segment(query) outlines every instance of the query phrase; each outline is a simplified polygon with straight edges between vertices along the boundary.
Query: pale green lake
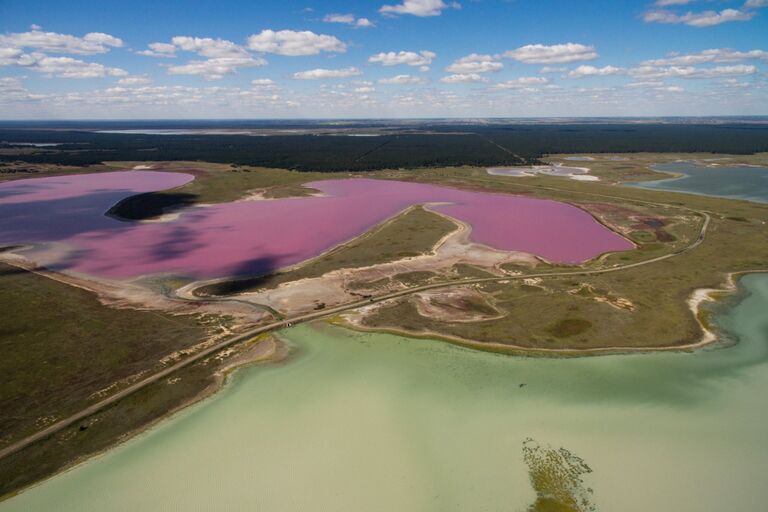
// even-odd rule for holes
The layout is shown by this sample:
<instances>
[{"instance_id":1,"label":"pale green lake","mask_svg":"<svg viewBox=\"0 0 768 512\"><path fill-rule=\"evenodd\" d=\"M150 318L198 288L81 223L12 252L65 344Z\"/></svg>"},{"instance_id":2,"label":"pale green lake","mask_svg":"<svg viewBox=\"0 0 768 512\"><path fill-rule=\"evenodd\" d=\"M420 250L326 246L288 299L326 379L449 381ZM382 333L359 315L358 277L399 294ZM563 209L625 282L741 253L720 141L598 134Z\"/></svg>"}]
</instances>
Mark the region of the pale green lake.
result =
<instances>
[{"instance_id":1,"label":"pale green lake","mask_svg":"<svg viewBox=\"0 0 768 512\"><path fill-rule=\"evenodd\" d=\"M279 365L252 367L238 372L222 392L110 452L47 481L0 505L0 511L102 512L107 511L459 511L524 511L535 499L520 447L528 436L547 446L564 447L583 458L593 470L584 480L594 490L593 501L601 511L752 512L765 509L768 498L768 427L768 275L751 275L741 282L750 295L720 316L721 325L732 333L736 345L690 353L660 353L569 359L520 358L476 352L436 342L378 334L361 334L323 325L294 327L281 333L294 351L289 361Z\"/></svg>"},{"instance_id":2,"label":"pale green lake","mask_svg":"<svg viewBox=\"0 0 768 512\"><path fill-rule=\"evenodd\" d=\"M681 161L672 163L655 165L651 167L657 171L680 175L676 178L625 184L627 186L659 190L664 190L735 199L743 199L758 202L768 202L768 168L753 166L739 166L735 165L710 167L689 161Z\"/></svg>"}]
</instances>

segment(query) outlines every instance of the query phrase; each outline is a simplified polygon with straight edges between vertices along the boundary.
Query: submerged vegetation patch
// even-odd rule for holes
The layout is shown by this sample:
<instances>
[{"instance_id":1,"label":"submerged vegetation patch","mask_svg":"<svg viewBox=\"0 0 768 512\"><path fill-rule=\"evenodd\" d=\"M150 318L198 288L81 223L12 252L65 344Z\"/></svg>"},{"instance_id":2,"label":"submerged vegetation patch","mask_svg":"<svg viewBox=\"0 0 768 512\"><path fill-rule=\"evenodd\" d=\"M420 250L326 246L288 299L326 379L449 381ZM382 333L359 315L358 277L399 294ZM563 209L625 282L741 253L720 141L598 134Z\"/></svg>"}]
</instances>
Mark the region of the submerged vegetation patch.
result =
<instances>
[{"instance_id":1,"label":"submerged vegetation patch","mask_svg":"<svg viewBox=\"0 0 768 512\"><path fill-rule=\"evenodd\" d=\"M533 439L529 438L523 442L523 459L528 467L531 483L537 495L536 501L529 507L527 512L593 512L597 510L592 501L593 490L584 483L583 477L593 471L584 460L562 447L557 449L547 446L543 446Z\"/></svg>"}]
</instances>

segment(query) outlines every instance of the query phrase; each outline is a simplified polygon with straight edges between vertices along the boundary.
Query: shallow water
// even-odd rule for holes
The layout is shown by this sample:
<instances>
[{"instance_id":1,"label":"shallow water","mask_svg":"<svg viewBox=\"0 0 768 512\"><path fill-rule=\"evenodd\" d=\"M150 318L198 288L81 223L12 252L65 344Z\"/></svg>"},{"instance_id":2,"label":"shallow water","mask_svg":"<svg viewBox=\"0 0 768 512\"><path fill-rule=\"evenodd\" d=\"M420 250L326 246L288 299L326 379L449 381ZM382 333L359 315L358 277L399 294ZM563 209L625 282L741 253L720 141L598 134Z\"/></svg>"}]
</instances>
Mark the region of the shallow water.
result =
<instances>
[{"instance_id":1,"label":"shallow water","mask_svg":"<svg viewBox=\"0 0 768 512\"><path fill-rule=\"evenodd\" d=\"M666 164L659 164L652 167L654 170L684 175L682 177L669 179L628 184L626 185L643 188L683 192L727 198L742 199L759 202L768 202L768 167L725 166L709 167L685 161Z\"/></svg>"},{"instance_id":2,"label":"shallow water","mask_svg":"<svg viewBox=\"0 0 768 512\"><path fill-rule=\"evenodd\" d=\"M599 223L586 212L566 203L504 194L482 193L417 183L364 179L328 180L306 184L322 192L322 196L265 200L249 200L187 208L176 218L157 223L128 223L105 217L104 211L131 192L125 182L135 183L145 177L144 190L158 190L187 182L192 176L172 173L137 171L23 180L0 184L0 244L15 245L26 243L44 244L27 254L39 263L53 269L114 278L129 278L147 274L174 273L195 278L206 278L264 274L306 260L354 238L414 204L441 203L433 208L472 225L471 239L501 250L528 252L557 263L579 263L606 252L633 249L633 244Z\"/></svg>"},{"instance_id":3,"label":"shallow water","mask_svg":"<svg viewBox=\"0 0 768 512\"><path fill-rule=\"evenodd\" d=\"M708 512L763 510L768 497L768 448L764 442L768 409L768 275L752 275L741 281L751 295L718 316L738 344L694 353L661 353L569 359L520 358L476 352L438 342L378 334L362 334L325 326L298 326L281 334L293 348L293 356L285 364L241 370L220 394L99 458L52 479L0 505L0 511L74 511L263 510L272 512L304 510L362 511L522 511L536 499L521 455L522 442L530 436L542 444L566 448L584 459L594 472L584 479L594 490L593 503L602 511L641 512L655 511Z\"/></svg>"}]
</instances>

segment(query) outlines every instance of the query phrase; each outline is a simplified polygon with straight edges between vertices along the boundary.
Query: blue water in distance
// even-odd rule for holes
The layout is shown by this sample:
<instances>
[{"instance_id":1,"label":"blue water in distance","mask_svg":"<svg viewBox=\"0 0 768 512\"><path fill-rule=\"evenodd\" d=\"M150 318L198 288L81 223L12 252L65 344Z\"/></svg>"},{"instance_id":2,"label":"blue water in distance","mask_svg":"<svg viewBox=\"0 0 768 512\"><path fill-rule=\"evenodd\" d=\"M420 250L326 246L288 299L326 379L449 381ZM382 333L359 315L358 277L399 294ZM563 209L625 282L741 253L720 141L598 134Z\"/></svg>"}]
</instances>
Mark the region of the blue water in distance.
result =
<instances>
[{"instance_id":1,"label":"blue water in distance","mask_svg":"<svg viewBox=\"0 0 768 512\"><path fill-rule=\"evenodd\" d=\"M718 197L749 200L768 203L768 167L725 166L709 167L692 162L676 162L667 164L657 164L651 168L658 171L684 175L676 178L627 184L634 187L690 193Z\"/></svg>"}]
</instances>

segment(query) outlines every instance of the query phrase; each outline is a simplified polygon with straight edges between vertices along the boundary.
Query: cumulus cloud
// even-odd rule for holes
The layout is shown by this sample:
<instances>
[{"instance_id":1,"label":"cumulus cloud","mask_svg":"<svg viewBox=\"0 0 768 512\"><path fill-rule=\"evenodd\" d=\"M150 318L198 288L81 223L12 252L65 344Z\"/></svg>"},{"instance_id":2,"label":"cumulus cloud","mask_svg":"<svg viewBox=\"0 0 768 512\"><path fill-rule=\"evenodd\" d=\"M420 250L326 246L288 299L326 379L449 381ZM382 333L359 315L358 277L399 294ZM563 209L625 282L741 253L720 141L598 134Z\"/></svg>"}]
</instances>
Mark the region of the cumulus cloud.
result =
<instances>
[{"instance_id":1,"label":"cumulus cloud","mask_svg":"<svg viewBox=\"0 0 768 512\"><path fill-rule=\"evenodd\" d=\"M265 60L248 56L242 57L224 57L212 58L205 60L194 60L182 65L176 65L168 66L168 73L174 75L199 75L208 80L218 80L227 75L236 73L239 68L261 66L266 64Z\"/></svg>"},{"instance_id":2,"label":"cumulus cloud","mask_svg":"<svg viewBox=\"0 0 768 512\"><path fill-rule=\"evenodd\" d=\"M98 63L87 62L69 57L53 57L39 53L33 53L20 55L14 64L51 77L82 79L93 78L100 78L108 76L120 77L129 75L124 69L105 66Z\"/></svg>"},{"instance_id":3,"label":"cumulus cloud","mask_svg":"<svg viewBox=\"0 0 768 512\"><path fill-rule=\"evenodd\" d=\"M381 14L397 15L407 14L422 17L439 16L443 10L451 8L458 9L462 6L456 2L447 3L442 0L404 0L403 3L394 5L383 5L379 10Z\"/></svg>"},{"instance_id":4,"label":"cumulus cloud","mask_svg":"<svg viewBox=\"0 0 768 512\"><path fill-rule=\"evenodd\" d=\"M566 67L545 66L541 68L539 72L542 74L563 73L567 71Z\"/></svg>"},{"instance_id":5,"label":"cumulus cloud","mask_svg":"<svg viewBox=\"0 0 768 512\"><path fill-rule=\"evenodd\" d=\"M751 65L734 65L732 66L720 66L709 68L698 68L691 66L671 66L667 67L647 66L641 66L628 70L631 76L645 80L649 79L668 78L698 79L713 78L729 76L742 76L756 74L757 68Z\"/></svg>"},{"instance_id":6,"label":"cumulus cloud","mask_svg":"<svg viewBox=\"0 0 768 512\"><path fill-rule=\"evenodd\" d=\"M378 80L378 83L388 85L420 84L428 82L425 78L404 74L392 77Z\"/></svg>"},{"instance_id":7,"label":"cumulus cloud","mask_svg":"<svg viewBox=\"0 0 768 512\"><path fill-rule=\"evenodd\" d=\"M648 11L643 16L643 20L648 23L677 24L683 24L700 28L713 26L728 22L751 20L755 16L755 11L742 10L729 8L718 11L711 10L699 12L690 12L683 14L678 14L664 9Z\"/></svg>"},{"instance_id":8,"label":"cumulus cloud","mask_svg":"<svg viewBox=\"0 0 768 512\"><path fill-rule=\"evenodd\" d=\"M328 14L323 19L324 22L329 23L337 23L350 25L356 28L368 28L376 25L367 18L357 18L352 14Z\"/></svg>"},{"instance_id":9,"label":"cumulus cloud","mask_svg":"<svg viewBox=\"0 0 768 512\"><path fill-rule=\"evenodd\" d=\"M443 77L440 81L444 83L450 83L448 84L459 83L481 83L489 81L487 78L477 73L459 73Z\"/></svg>"},{"instance_id":10,"label":"cumulus cloud","mask_svg":"<svg viewBox=\"0 0 768 512\"><path fill-rule=\"evenodd\" d=\"M321 68L294 73L293 76L294 79L305 80L326 79L331 78L342 78L361 75L362 73L358 68L352 67L337 69L323 69Z\"/></svg>"},{"instance_id":11,"label":"cumulus cloud","mask_svg":"<svg viewBox=\"0 0 768 512\"><path fill-rule=\"evenodd\" d=\"M287 56L299 56L316 55L322 52L342 53L346 51L347 45L333 36L314 33L310 31L299 31L285 30L275 31L267 29L258 34L251 35L248 39L248 46L251 50Z\"/></svg>"},{"instance_id":12,"label":"cumulus cloud","mask_svg":"<svg viewBox=\"0 0 768 512\"><path fill-rule=\"evenodd\" d=\"M206 60L194 60L184 64L167 66L168 73L174 75L198 75L208 80L217 80L234 73L240 68L261 66L267 63L263 58L253 56L243 47L229 40L186 36L176 36L171 39L171 43L163 43L159 42L148 45L149 49L138 53L154 57L175 57L179 51L194 53Z\"/></svg>"},{"instance_id":13,"label":"cumulus cloud","mask_svg":"<svg viewBox=\"0 0 768 512\"><path fill-rule=\"evenodd\" d=\"M248 53L242 46L238 45L231 41L220 39L191 37L189 36L174 36L171 41L174 47L184 51L192 52L207 58L246 58L251 56Z\"/></svg>"},{"instance_id":14,"label":"cumulus cloud","mask_svg":"<svg viewBox=\"0 0 768 512\"><path fill-rule=\"evenodd\" d=\"M44 95L30 93L23 84L21 80L15 77L2 77L0 80L0 104L4 104L30 102L36 102L47 97Z\"/></svg>"},{"instance_id":15,"label":"cumulus cloud","mask_svg":"<svg viewBox=\"0 0 768 512\"><path fill-rule=\"evenodd\" d=\"M380 53L369 57L368 62L373 63L379 63L385 66L403 65L416 66L422 67L431 64L436 55L434 52L423 50L419 52L405 51Z\"/></svg>"},{"instance_id":16,"label":"cumulus cloud","mask_svg":"<svg viewBox=\"0 0 768 512\"><path fill-rule=\"evenodd\" d=\"M574 43L564 43L566 44L546 45L538 44L528 45L512 50L505 52L503 56L528 64L552 64L591 60L597 58L598 54L593 46Z\"/></svg>"},{"instance_id":17,"label":"cumulus cloud","mask_svg":"<svg viewBox=\"0 0 768 512\"><path fill-rule=\"evenodd\" d=\"M123 47L123 41L111 35L99 32L94 32L86 34L82 37L52 32L44 32L37 26L33 24L33 29L27 32L0 35L0 47L23 49L27 48L50 53L62 53L88 55L106 53L112 48Z\"/></svg>"},{"instance_id":18,"label":"cumulus cloud","mask_svg":"<svg viewBox=\"0 0 768 512\"><path fill-rule=\"evenodd\" d=\"M136 75L134 76L127 76L118 80L117 83L120 85L144 85L152 83L152 79L146 75Z\"/></svg>"},{"instance_id":19,"label":"cumulus cloud","mask_svg":"<svg viewBox=\"0 0 768 512\"><path fill-rule=\"evenodd\" d=\"M458 59L444 69L448 72L458 74L467 74L478 73L495 72L499 71L503 68L503 64L495 57L488 55L474 54L474 53Z\"/></svg>"},{"instance_id":20,"label":"cumulus cloud","mask_svg":"<svg viewBox=\"0 0 768 512\"><path fill-rule=\"evenodd\" d=\"M747 1L744 5L745 8L752 9L757 8L768 7L768 0L747 0Z\"/></svg>"},{"instance_id":21,"label":"cumulus cloud","mask_svg":"<svg viewBox=\"0 0 768 512\"><path fill-rule=\"evenodd\" d=\"M172 58L176 57L176 52L177 48L174 44L158 42L148 44L148 49L137 52L138 54L146 56L161 58Z\"/></svg>"},{"instance_id":22,"label":"cumulus cloud","mask_svg":"<svg viewBox=\"0 0 768 512\"><path fill-rule=\"evenodd\" d=\"M546 85L549 83L549 79L542 77L522 77L499 83L493 86L496 89L516 89L533 88Z\"/></svg>"},{"instance_id":23,"label":"cumulus cloud","mask_svg":"<svg viewBox=\"0 0 768 512\"><path fill-rule=\"evenodd\" d=\"M692 54L674 55L661 59L648 60L643 62L642 65L657 66L694 65L705 63L719 63L736 62L748 60L759 59L768 61L768 52L756 49L744 52L731 49L709 49L698 53Z\"/></svg>"},{"instance_id":24,"label":"cumulus cloud","mask_svg":"<svg viewBox=\"0 0 768 512\"><path fill-rule=\"evenodd\" d=\"M610 66L610 65L599 68L594 66L586 65L581 65L568 73L568 78L581 78L589 76L598 76L619 75L626 74L626 69L618 67Z\"/></svg>"},{"instance_id":25,"label":"cumulus cloud","mask_svg":"<svg viewBox=\"0 0 768 512\"><path fill-rule=\"evenodd\" d=\"M13 48L5 47L7 48L0 47L0 66L13 65L17 63L19 59L23 55L23 51L21 49Z\"/></svg>"},{"instance_id":26,"label":"cumulus cloud","mask_svg":"<svg viewBox=\"0 0 768 512\"><path fill-rule=\"evenodd\" d=\"M254 86L259 87L265 87L272 86L276 83L271 79L265 78L261 78L263 79L257 79L251 80L251 84Z\"/></svg>"}]
</instances>

